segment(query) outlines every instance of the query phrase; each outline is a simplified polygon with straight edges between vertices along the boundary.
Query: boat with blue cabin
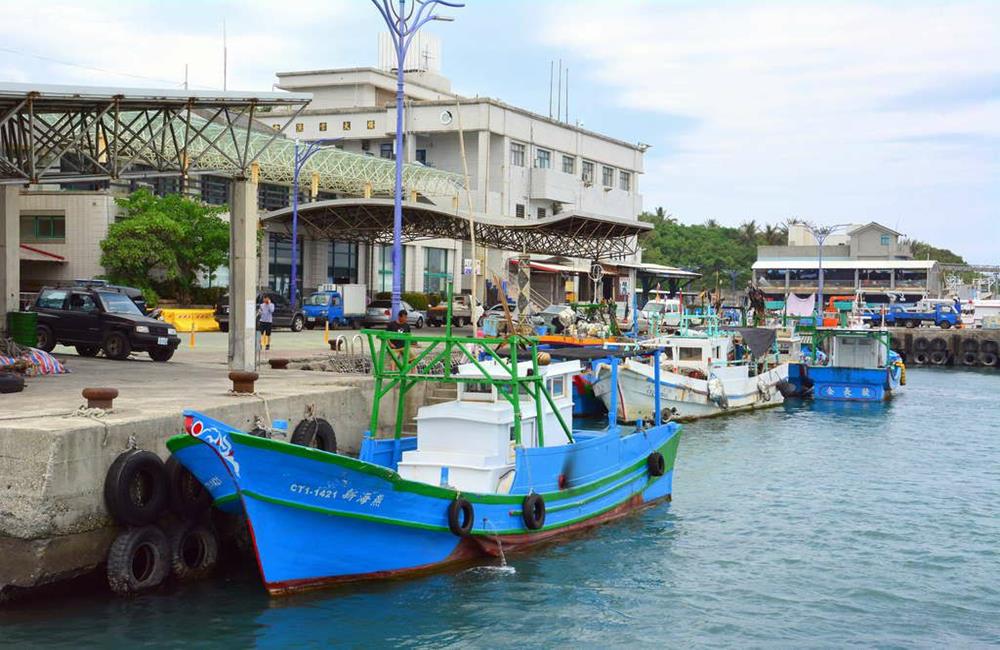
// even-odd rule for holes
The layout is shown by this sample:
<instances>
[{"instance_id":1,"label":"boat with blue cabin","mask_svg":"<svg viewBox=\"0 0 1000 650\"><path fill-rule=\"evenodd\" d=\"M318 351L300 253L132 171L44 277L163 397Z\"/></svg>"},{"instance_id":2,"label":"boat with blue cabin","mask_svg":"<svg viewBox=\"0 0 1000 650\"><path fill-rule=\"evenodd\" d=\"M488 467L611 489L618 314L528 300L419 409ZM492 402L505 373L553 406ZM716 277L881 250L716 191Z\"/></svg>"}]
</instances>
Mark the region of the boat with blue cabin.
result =
<instances>
[{"instance_id":1,"label":"boat with blue cabin","mask_svg":"<svg viewBox=\"0 0 1000 650\"><path fill-rule=\"evenodd\" d=\"M357 458L252 435L192 410L185 414L185 433L167 441L172 454L205 486L220 507L240 509L245 516L266 590L275 595L347 581L392 577L426 571L448 564L499 555L607 522L671 497L673 470L681 429L675 422L623 431L614 421L604 430L574 430L571 377L580 371L579 360L544 364L534 340L516 336L488 339L452 337L450 329L444 337L365 330L373 354L374 394L370 427ZM457 400L418 409L416 435L403 435L403 401L408 390L420 382L457 382ZM380 405L397 392L392 437L378 437ZM467 361L453 370L449 362L457 352ZM513 351L508 358L494 351L502 345ZM477 351L485 350L489 358L480 361Z\"/></svg>"}]
</instances>

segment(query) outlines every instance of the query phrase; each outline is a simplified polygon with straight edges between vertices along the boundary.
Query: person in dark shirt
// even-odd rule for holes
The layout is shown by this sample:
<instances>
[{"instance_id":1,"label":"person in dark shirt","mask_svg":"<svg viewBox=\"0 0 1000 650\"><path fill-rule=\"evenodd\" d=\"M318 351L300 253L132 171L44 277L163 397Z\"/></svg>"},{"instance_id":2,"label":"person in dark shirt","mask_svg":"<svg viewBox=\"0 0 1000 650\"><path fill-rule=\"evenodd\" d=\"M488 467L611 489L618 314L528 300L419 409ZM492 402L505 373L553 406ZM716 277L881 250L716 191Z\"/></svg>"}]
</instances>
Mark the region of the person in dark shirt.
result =
<instances>
[{"instance_id":1,"label":"person in dark shirt","mask_svg":"<svg viewBox=\"0 0 1000 650\"><path fill-rule=\"evenodd\" d=\"M396 332L409 334L411 331L408 321L408 315L405 309L401 309L398 313L396 319L388 324L386 330L392 332ZM402 339L390 338L389 345L394 349L400 349L404 347L404 342Z\"/></svg>"}]
</instances>

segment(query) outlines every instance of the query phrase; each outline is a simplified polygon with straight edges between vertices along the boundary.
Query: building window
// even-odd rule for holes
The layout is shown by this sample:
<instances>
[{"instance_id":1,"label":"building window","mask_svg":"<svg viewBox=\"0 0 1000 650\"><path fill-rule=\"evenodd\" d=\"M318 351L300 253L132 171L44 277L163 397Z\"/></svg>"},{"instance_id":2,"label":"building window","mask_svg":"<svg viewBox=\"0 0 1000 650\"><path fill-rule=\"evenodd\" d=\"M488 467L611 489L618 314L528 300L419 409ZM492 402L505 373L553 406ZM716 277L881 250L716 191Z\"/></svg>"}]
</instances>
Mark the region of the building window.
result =
<instances>
[{"instance_id":1,"label":"building window","mask_svg":"<svg viewBox=\"0 0 1000 650\"><path fill-rule=\"evenodd\" d=\"M351 121L346 120L342 122L342 130L346 131L350 131L351 129Z\"/></svg>"},{"instance_id":2,"label":"building window","mask_svg":"<svg viewBox=\"0 0 1000 650\"><path fill-rule=\"evenodd\" d=\"M928 272L924 270L895 269L895 288L923 288L927 285Z\"/></svg>"},{"instance_id":3,"label":"building window","mask_svg":"<svg viewBox=\"0 0 1000 650\"><path fill-rule=\"evenodd\" d=\"M295 131L298 132L303 132L304 130L304 124L300 122L295 124Z\"/></svg>"},{"instance_id":4,"label":"building window","mask_svg":"<svg viewBox=\"0 0 1000 650\"><path fill-rule=\"evenodd\" d=\"M209 205L223 205L227 203L229 198L229 180L221 176L202 175L200 179L201 200Z\"/></svg>"},{"instance_id":5,"label":"building window","mask_svg":"<svg viewBox=\"0 0 1000 650\"><path fill-rule=\"evenodd\" d=\"M289 206L290 202L290 188L282 185L267 183L261 183L258 187L258 208L267 211L281 209Z\"/></svg>"},{"instance_id":6,"label":"building window","mask_svg":"<svg viewBox=\"0 0 1000 650\"><path fill-rule=\"evenodd\" d=\"M620 171L619 176L619 186L621 190L628 192L631 190L631 173L624 171Z\"/></svg>"},{"instance_id":7,"label":"building window","mask_svg":"<svg viewBox=\"0 0 1000 650\"><path fill-rule=\"evenodd\" d=\"M582 164L582 174L581 179L586 183L591 184L594 182L595 166L593 162L588 161L584 160Z\"/></svg>"},{"instance_id":8,"label":"building window","mask_svg":"<svg viewBox=\"0 0 1000 650\"><path fill-rule=\"evenodd\" d=\"M415 149L415 157L416 161L422 164L426 164L426 149Z\"/></svg>"},{"instance_id":9,"label":"building window","mask_svg":"<svg viewBox=\"0 0 1000 650\"><path fill-rule=\"evenodd\" d=\"M271 233L267 247L268 261L268 285L271 290L283 295L290 295L292 243L289 237ZM298 290L301 295L303 277L302 273L303 255L303 242L300 237L298 256L296 261Z\"/></svg>"},{"instance_id":10,"label":"building window","mask_svg":"<svg viewBox=\"0 0 1000 650\"><path fill-rule=\"evenodd\" d=\"M881 238L881 245L884 246L889 246L890 244L890 235L882 235Z\"/></svg>"},{"instance_id":11,"label":"building window","mask_svg":"<svg viewBox=\"0 0 1000 650\"><path fill-rule=\"evenodd\" d=\"M280 131L281 129L281 125L276 123L272 125L272 130L276 131Z\"/></svg>"},{"instance_id":12,"label":"building window","mask_svg":"<svg viewBox=\"0 0 1000 650\"><path fill-rule=\"evenodd\" d=\"M21 240L25 242L42 242L61 243L65 242L65 215L34 215L32 216L22 216L20 222Z\"/></svg>"},{"instance_id":13,"label":"building window","mask_svg":"<svg viewBox=\"0 0 1000 650\"><path fill-rule=\"evenodd\" d=\"M380 157L386 159L394 159L393 152L393 143L381 143L380 146Z\"/></svg>"},{"instance_id":14,"label":"building window","mask_svg":"<svg viewBox=\"0 0 1000 650\"><path fill-rule=\"evenodd\" d=\"M370 130L374 130L376 125L375 120L368 120L367 123L367 129Z\"/></svg>"},{"instance_id":15,"label":"building window","mask_svg":"<svg viewBox=\"0 0 1000 650\"><path fill-rule=\"evenodd\" d=\"M614 175L615 170L611 167L604 166L602 169L602 182L605 187L614 187Z\"/></svg>"},{"instance_id":16,"label":"building window","mask_svg":"<svg viewBox=\"0 0 1000 650\"><path fill-rule=\"evenodd\" d=\"M329 245L329 251L327 277L327 282L344 284L357 283L358 279L358 246L357 242L333 241Z\"/></svg>"},{"instance_id":17,"label":"building window","mask_svg":"<svg viewBox=\"0 0 1000 650\"><path fill-rule=\"evenodd\" d=\"M543 207L538 207L536 211L537 218L540 219L544 219L546 216L546 209Z\"/></svg>"},{"instance_id":18,"label":"building window","mask_svg":"<svg viewBox=\"0 0 1000 650\"><path fill-rule=\"evenodd\" d=\"M571 156L563 155L562 158L562 170L564 173L573 174L575 173L575 158Z\"/></svg>"},{"instance_id":19,"label":"building window","mask_svg":"<svg viewBox=\"0 0 1000 650\"><path fill-rule=\"evenodd\" d=\"M513 142L511 144L511 165L514 166L525 167L525 153L526 149L524 144Z\"/></svg>"},{"instance_id":20,"label":"building window","mask_svg":"<svg viewBox=\"0 0 1000 650\"><path fill-rule=\"evenodd\" d=\"M327 122L319 122L319 132L323 132L327 131Z\"/></svg>"},{"instance_id":21,"label":"building window","mask_svg":"<svg viewBox=\"0 0 1000 650\"><path fill-rule=\"evenodd\" d=\"M443 294L447 289L447 284L451 279L449 260L449 249L426 247L425 252L424 279L424 293L438 293Z\"/></svg>"},{"instance_id":22,"label":"building window","mask_svg":"<svg viewBox=\"0 0 1000 650\"><path fill-rule=\"evenodd\" d=\"M891 280L892 271L887 269L860 269L858 274L859 276L859 283L861 287L871 287L890 288Z\"/></svg>"},{"instance_id":23,"label":"building window","mask_svg":"<svg viewBox=\"0 0 1000 650\"><path fill-rule=\"evenodd\" d=\"M516 204L515 209L515 216L522 219L525 218L525 204Z\"/></svg>"},{"instance_id":24,"label":"building window","mask_svg":"<svg viewBox=\"0 0 1000 650\"><path fill-rule=\"evenodd\" d=\"M392 292L392 245L384 245L379 247L377 253L378 265L378 292ZM402 255L400 272L401 276L401 286L405 289L405 275L407 246L402 246Z\"/></svg>"},{"instance_id":25,"label":"building window","mask_svg":"<svg viewBox=\"0 0 1000 650\"><path fill-rule=\"evenodd\" d=\"M551 152L544 149L536 149L535 167L542 169L547 169L551 167Z\"/></svg>"}]
</instances>

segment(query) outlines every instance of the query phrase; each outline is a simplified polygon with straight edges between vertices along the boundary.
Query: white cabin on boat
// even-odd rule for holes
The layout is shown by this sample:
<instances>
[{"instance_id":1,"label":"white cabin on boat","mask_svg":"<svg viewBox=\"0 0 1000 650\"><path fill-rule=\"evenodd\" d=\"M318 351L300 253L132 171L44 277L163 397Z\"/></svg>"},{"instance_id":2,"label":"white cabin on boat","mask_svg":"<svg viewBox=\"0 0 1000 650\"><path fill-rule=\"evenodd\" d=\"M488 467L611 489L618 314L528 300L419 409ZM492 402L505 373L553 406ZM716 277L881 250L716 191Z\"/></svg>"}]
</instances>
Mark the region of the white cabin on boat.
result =
<instances>
[{"instance_id":1,"label":"white cabin on boat","mask_svg":"<svg viewBox=\"0 0 1000 650\"><path fill-rule=\"evenodd\" d=\"M685 370L698 370L708 377L712 368L721 365L726 365L732 341L731 337L723 336L670 336L654 338L643 342L642 347L661 348L661 366L674 371Z\"/></svg>"},{"instance_id":2,"label":"white cabin on boat","mask_svg":"<svg viewBox=\"0 0 1000 650\"><path fill-rule=\"evenodd\" d=\"M843 368L859 368L863 369L886 368L889 364L889 349L885 343L872 335L869 330L844 330L834 333L829 340L828 366Z\"/></svg>"},{"instance_id":3,"label":"white cabin on boat","mask_svg":"<svg viewBox=\"0 0 1000 650\"><path fill-rule=\"evenodd\" d=\"M490 493L507 493L514 480L515 452L514 410L509 400L499 392L506 386L486 382L459 382L457 401L420 407L417 416L417 450L403 452L397 473L403 478L434 485L444 484L463 491ZM542 401L542 440L537 427L537 411L534 399L524 391L519 397L521 416L521 444L524 448L561 446L570 442L547 400ZM562 419L572 431L573 408L571 378L581 370L580 361L566 361L538 367ZM493 360L479 364L495 379L509 379L511 375ZM474 364L459 366L456 376L474 378L484 376ZM527 376L533 366L529 360L517 363L518 377Z\"/></svg>"}]
</instances>

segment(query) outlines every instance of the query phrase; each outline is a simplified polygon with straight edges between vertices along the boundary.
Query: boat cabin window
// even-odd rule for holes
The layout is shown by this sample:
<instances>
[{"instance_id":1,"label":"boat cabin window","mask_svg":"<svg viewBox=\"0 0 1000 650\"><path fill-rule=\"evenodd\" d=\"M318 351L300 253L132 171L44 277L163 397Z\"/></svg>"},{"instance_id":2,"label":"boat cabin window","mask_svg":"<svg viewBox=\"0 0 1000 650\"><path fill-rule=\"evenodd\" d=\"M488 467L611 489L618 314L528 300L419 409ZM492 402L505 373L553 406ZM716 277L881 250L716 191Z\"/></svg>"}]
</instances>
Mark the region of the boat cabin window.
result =
<instances>
[{"instance_id":1,"label":"boat cabin window","mask_svg":"<svg viewBox=\"0 0 1000 650\"><path fill-rule=\"evenodd\" d=\"M677 347L678 357L676 358L680 361L702 361L702 349L699 347Z\"/></svg>"},{"instance_id":2,"label":"boat cabin window","mask_svg":"<svg viewBox=\"0 0 1000 650\"><path fill-rule=\"evenodd\" d=\"M565 376L558 376L552 378L549 382L549 390L550 394L554 399L557 398L565 397L566 393L566 380Z\"/></svg>"},{"instance_id":3,"label":"boat cabin window","mask_svg":"<svg viewBox=\"0 0 1000 650\"><path fill-rule=\"evenodd\" d=\"M462 386L461 399L475 401L494 401L493 386L489 383L484 382L480 383L464 383Z\"/></svg>"}]
</instances>

